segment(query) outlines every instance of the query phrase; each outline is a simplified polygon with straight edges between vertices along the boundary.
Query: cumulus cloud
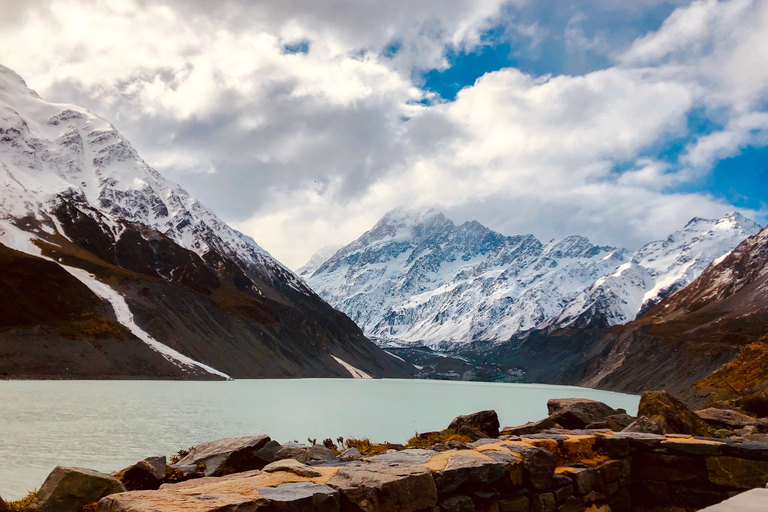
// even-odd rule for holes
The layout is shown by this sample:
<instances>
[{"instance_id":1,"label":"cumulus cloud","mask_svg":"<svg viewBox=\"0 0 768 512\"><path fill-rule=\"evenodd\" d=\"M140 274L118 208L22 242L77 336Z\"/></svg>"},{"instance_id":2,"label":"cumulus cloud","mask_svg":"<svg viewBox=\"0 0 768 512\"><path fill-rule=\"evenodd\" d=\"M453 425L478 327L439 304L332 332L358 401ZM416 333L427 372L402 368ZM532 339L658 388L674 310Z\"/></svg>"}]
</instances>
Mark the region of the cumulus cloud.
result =
<instances>
[{"instance_id":1,"label":"cumulus cloud","mask_svg":"<svg viewBox=\"0 0 768 512\"><path fill-rule=\"evenodd\" d=\"M0 0L0 27L8 44L0 48L0 62L18 72L47 99L81 104L110 119L130 138L144 158L293 268L300 266L316 248L353 240L392 207L436 205L458 220L476 219L506 233L531 232L543 238L572 233L586 234L598 242L632 247L662 236L694 215L716 216L734 208L704 193L680 193L680 187L703 177L719 159L736 154L741 147L766 145L765 99L768 80L768 4L755 0L700 0L676 9L660 27L615 54L611 65L579 75L533 76L512 67L486 74L448 103L419 87L418 72L447 67L446 48L465 52L484 44L483 33L500 23L539 47L553 29L526 22L516 12L533 7L522 0L423 0L379 2L293 0L284 2L111 0L97 3L69 0L15 2ZM616 52L610 34L584 31L590 20L580 11L571 12L560 36L576 51ZM694 108L716 117L723 129L699 138L689 132L688 116ZM668 139L691 139L679 162L662 161L653 155L653 148ZM647 0L641 3L594 2L601 9L653 9L670 2Z\"/></svg>"}]
</instances>

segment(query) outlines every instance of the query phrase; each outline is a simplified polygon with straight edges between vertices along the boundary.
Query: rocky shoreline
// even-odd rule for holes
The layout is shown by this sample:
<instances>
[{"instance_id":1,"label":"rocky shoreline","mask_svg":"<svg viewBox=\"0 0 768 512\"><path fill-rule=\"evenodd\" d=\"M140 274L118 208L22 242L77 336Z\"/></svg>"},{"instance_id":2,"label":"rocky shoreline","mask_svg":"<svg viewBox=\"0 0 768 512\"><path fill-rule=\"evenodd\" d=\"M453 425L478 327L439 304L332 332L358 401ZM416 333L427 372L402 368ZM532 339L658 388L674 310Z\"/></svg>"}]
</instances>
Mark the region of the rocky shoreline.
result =
<instances>
[{"instance_id":1,"label":"rocky shoreline","mask_svg":"<svg viewBox=\"0 0 768 512\"><path fill-rule=\"evenodd\" d=\"M694 512L746 492L739 500L759 499L768 511L768 443L763 442L768 430L768 422L733 410L709 408L695 413L664 391L643 393L637 418L598 402L582 399L550 399L548 418L521 426L501 428L495 411L483 411L454 419L446 430L418 434L405 445L382 445L363 440L326 440L321 444L278 443L265 434L206 442L168 461L166 457L151 457L110 475L86 469L56 467L33 498L14 503L0 502L0 512L161 512L354 511L377 512Z\"/></svg>"}]
</instances>

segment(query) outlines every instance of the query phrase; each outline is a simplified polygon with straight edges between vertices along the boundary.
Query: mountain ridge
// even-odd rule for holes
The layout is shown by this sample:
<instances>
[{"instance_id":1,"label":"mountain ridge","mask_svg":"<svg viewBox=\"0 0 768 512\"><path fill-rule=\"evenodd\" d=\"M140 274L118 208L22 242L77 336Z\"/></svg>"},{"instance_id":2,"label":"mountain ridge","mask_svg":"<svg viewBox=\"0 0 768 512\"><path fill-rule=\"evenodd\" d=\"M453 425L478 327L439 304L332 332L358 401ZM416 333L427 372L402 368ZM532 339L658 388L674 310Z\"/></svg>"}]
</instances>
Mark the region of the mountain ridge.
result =
<instances>
[{"instance_id":1,"label":"mountain ridge","mask_svg":"<svg viewBox=\"0 0 768 512\"><path fill-rule=\"evenodd\" d=\"M15 73L0 66L0 172L7 184L0 193L0 245L62 267L92 290L112 313L103 313L104 322L121 320L127 329L109 344L143 342L155 351L128 354L144 372L132 373L136 377L200 378L200 369L211 368L207 378L236 377L352 377L352 373L338 359L370 375L409 377L410 367L371 344L351 321L321 300L299 277L264 251L253 239L234 230L175 183L165 179L142 160L130 143L109 122L77 106L46 103ZM41 359L51 360L39 374L23 350L5 354L0 374L57 378L56 354L43 343L28 347ZM77 378L125 375L132 365L103 365L98 369L81 360L73 361ZM32 327L12 318L0 336L2 347L21 342ZM109 352L96 336L81 341L103 356ZM64 281L49 293L65 293L75 285ZM159 370L165 360L181 371ZM61 343L72 343L77 336L68 336ZM14 367L22 359L28 367ZM192 370L185 358L195 361Z\"/></svg>"},{"instance_id":2,"label":"mountain ridge","mask_svg":"<svg viewBox=\"0 0 768 512\"><path fill-rule=\"evenodd\" d=\"M759 225L734 211L717 220L695 218L663 240L653 241L634 253L620 248L593 245L587 238L577 235L564 236L542 243L532 235L505 236L471 220L458 226L434 209L411 210L399 209L387 213L374 227L334 254L304 279L328 302L348 314L372 339L385 346L424 346L440 350L467 350L474 344L499 344L534 330L555 330L570 326L589 329L621 324L629 321L695 279L716 258L721 257L743 240L761 229Z\"/></svg>"}]
</instances>

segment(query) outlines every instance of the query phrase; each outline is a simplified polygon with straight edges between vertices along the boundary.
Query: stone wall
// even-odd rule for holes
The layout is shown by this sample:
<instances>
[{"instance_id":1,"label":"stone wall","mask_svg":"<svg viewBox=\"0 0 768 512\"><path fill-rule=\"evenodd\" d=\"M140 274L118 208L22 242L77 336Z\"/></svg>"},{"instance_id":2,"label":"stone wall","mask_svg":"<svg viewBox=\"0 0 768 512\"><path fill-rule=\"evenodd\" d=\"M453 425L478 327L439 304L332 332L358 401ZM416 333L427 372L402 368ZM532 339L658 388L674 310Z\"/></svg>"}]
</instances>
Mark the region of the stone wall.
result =
<instances>
[{"instance_id":1,"label":"stone wall","mask_svg":"<svg viewBox=\"0 0 768 512\"><path fill-rule=\"evenodd\" d=\"M424 449L397 451L357 460L279 460L258 470L162 485L159 490L126 492L105 497L98 503L98 512L224 511L251 512L260 511L481 512L678 512L699 510L754 487L765 487L768 476L768 446L744 441L594 430L586 431L549 430L545 433L480 440L465 447L438 452Z\"/></svg>"}]
</instances>

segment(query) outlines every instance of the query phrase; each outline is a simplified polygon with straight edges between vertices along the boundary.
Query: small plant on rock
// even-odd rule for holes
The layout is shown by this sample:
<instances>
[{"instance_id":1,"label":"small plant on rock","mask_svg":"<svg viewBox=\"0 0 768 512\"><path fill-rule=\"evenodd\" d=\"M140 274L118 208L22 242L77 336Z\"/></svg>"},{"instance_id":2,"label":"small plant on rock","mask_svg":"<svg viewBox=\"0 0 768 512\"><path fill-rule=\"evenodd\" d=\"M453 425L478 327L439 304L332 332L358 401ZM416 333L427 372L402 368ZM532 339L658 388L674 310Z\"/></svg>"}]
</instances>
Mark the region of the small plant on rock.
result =
<instances>
[{"instance_id":1,"label":"small plant on rock","mask_svg":"<svg viewBox=\"0 0 768 512\"><path fill-rule=\"evenodd\" d=\"M3 503L0 499L0 512L32 512L31 505L36 496L36 491L28 492L28 495L20 500L12 502Z\"/></svg>"},{"instance_id":2,"label":"small plant on rock","mask_svg":"<svg viewBox=\"0 0 768 512\"><path fill-rule=\"evenodd\" d=\"M182 449L180 450L175 454L170 457L170 463L172 464L176 464L179 462L189 454L194 447L190 447L190 448L186 450Z\"/></svg>"}]
</instances>

